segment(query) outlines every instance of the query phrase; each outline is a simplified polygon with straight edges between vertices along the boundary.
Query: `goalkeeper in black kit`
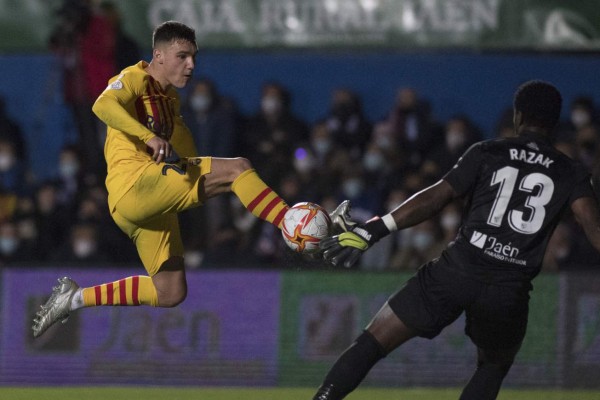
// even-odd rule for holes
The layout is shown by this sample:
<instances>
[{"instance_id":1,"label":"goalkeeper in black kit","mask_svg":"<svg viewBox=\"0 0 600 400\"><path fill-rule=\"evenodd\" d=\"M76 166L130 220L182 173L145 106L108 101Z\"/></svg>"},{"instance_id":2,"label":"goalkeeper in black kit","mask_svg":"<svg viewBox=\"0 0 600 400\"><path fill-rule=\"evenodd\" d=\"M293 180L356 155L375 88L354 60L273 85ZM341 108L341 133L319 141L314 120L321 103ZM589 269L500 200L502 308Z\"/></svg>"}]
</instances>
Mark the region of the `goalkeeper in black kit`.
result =
<instances>
[{"instance_id":1,"label":"goalkeeper in black kit","mask_svg":"<svg viewBox=\"0 0 600 400\"><path fill-rule=\"evenodd\" d=\"M466 151L453 168L437 183L415 194L388 214L363 224L355 224L345 216L347 232L324 239L321 243L324 258L336 265L352 266L364 251L390 232L415 225L435 215L454 199L460 197L468 200L459 233L438 258L426 263L382 307L355 342L341 355L324 379L313 400L331 400L343 398L358 386L373 366L390 352L414 337L434 338L465 311L466 317L465 332L476 346L478 355L476 369L460 396L461 400L478 400L495 399L521 345L527 329L529 293L532 289L531 281L539 272L548 241L563 212L569 208L594 247L600 251L600 216L588 172L582 165L556 150L551 143L552 133L559 120L562 101L559 91L551 84L540 81L529 81L519 87L514 96L514 126L516 137L479 142Z\"/></svg>"}]
</instances>

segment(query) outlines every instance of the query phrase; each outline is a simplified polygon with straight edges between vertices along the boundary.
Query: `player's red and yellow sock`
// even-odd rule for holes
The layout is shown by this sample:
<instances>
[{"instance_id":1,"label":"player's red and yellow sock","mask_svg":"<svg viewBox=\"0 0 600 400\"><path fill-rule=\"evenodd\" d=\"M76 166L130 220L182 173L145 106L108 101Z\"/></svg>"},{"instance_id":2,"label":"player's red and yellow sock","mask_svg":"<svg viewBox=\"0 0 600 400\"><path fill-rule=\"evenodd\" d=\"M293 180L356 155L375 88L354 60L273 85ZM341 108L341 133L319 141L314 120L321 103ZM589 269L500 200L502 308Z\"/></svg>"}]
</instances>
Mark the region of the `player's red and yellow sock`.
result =
<instances>
[{"instance_id":1,"label":"player's red and yellow sock","mask_svg":"<svg viewBox=\"0 0 600 400\"><path fill-rule=\"evenodd\" d=\"M156 289L150 277L146 276L132 276L116 281L82 289L83 307L106 305L121 306L132 306L143 305L158 306L158 297Z\"/></svg>"},{"instance_id":2,"label":"player's red and yellow sock","mask_svg":"<svg viewBox=\"0 0 600 400\"><path fill-rule=\"evenodd\" d=\"M232 185L232 190L238 197L246 208L254 215L259 218L269 222L281 229L284 214L289 208L283 199L262 181L254 169L250 169L245 171L236 178Z\"/></svg>"}]
</instances>

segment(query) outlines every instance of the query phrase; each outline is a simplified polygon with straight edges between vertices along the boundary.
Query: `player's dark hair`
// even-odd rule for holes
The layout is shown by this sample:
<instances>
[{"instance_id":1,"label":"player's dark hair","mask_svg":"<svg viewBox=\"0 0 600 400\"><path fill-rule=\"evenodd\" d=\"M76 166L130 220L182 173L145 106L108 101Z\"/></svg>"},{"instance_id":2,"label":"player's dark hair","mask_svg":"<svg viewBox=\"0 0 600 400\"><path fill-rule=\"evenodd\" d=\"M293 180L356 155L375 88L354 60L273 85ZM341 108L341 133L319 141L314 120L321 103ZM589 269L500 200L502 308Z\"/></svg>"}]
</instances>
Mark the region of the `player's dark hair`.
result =
<instances>
[{"instance_id":1,"label":"player's dark hair","mask_svg":"<svg viewBox=\"0 0 600 400\"><path fill-rule=\"evenodd\" d=\"M196 46L196 37L195 30L184 24L176 21L166 21L159 25L153 32L153 48L155 48L158 43L165 42L169 43L173 41L182 40L188 41Z\"/></svg>"},{"instance_id":2,"label":"player's dark hair","mask_svg":"<svg viewBox=\"0 0 600 400\"><path fill-rule=\"evenodd\" d=\"M547 82L537 80L534 80L523 83L517 90L514 99L514 109L522 113L523 122L527 124L540 127L550 131L555 128L559 120L562 104L562 96L556 87Z\"/></svg>"}]
</instances>

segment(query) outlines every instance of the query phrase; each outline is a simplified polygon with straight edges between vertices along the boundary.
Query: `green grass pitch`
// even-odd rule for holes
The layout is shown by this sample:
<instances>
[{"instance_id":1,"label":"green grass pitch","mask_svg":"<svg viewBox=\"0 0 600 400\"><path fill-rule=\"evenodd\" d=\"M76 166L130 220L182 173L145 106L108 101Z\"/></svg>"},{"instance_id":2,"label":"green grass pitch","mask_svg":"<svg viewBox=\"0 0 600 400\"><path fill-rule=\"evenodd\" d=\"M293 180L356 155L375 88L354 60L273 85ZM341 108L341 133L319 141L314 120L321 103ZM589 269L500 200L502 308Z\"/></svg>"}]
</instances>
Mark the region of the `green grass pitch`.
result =
<instances>
[{"instance_id":1,"label":"green grass pitch","mask_svg":"<svg viewBox=\"0 0 600 400\"><path fill-rule=\"evenodd\" d=\"M300 388L193 388L140 387L64 387L42 388L18 388L0 387L0 399L5 400L107 400L130 400L134 399L155 400L170 399L185 400L282 400L310 400L314 393L314 389ZM384 389L360 388L346 398L350 400L396 400L400 399L415 400L454 400L458 398L461 389ZM497 400L596 400L600 398L600 391L529 390L503 389Z\"/></svg>"}]
</instances>

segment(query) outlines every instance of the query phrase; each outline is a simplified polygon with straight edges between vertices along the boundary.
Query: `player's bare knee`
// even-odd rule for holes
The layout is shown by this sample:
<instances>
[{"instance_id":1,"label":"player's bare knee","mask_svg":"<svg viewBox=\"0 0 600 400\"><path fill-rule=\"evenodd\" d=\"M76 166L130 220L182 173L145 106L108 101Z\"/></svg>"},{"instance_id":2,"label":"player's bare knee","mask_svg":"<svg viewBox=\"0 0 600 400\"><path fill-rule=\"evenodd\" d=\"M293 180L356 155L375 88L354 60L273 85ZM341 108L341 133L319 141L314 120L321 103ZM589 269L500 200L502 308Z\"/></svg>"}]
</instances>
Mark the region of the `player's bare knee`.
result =
<instances>
[{"instance_id":1,"label":"player's bare knee","mask_svg":"<svg viewBox=\"0 0 600 400\"><path fill-rule=\"evenodd\" d=\"M157 292L158 301L159 307L174 307L184 301L187 295L187 282L186 282L184 266L182 257L171 257L162 264L159 272L153 276L153 282Z\"/></svg>"},{"instance_id":2,"label":"player's bare knee","mask_svg":"<svg viewBox=\"0 0 600 400\"><path fill-rule=\"evenodd\" d=\"M176 290L171 290L167 292L159 292L158 295L159 306L161 307L170 308L175 307L182 303L186 299L187 295L187 288L179 288Z\"/></svg>"}]
</instances>

